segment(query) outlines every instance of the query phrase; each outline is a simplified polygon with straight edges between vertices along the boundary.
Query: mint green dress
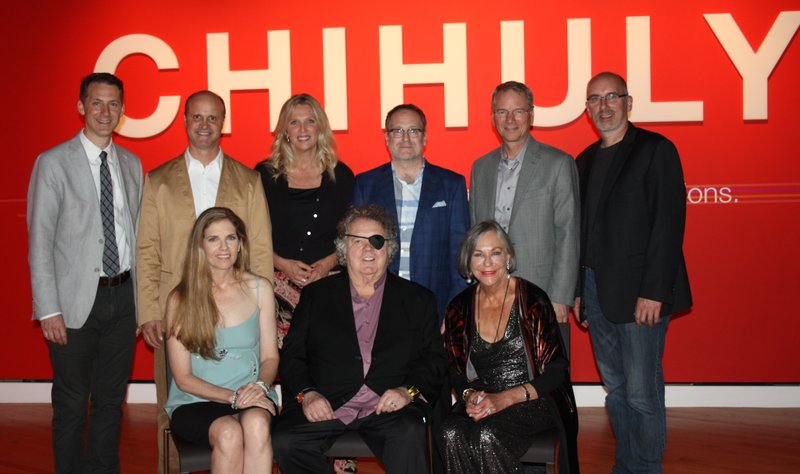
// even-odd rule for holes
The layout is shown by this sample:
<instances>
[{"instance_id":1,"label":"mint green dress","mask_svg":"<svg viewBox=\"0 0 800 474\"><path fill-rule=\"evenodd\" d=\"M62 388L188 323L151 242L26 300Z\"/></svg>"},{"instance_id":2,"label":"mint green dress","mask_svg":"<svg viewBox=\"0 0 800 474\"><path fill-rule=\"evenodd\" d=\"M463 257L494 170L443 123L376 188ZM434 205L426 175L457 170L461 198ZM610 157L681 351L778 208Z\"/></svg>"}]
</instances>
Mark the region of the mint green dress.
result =
<instances>
[{"instance_id":1,"label":"mint green dress","mask_svg":"<svg viewBox=\"0 0 800 474\"><path fill-rule=\"evenodd\" d=\"M260 309L257 307L253 314L245 321L235 326L216 329L216 345L215 350L220 360L208 360L195 353L190 354L192 372L195 376L212 384L232 390L235 390L248 383L257 381L260 368L260 346L259 342L260 330L259 317ZM168 400L164 408L171 419L174 410L183 405L200 402L208 402L208 400L184 392L180 390L174 380L170 380ZM274 401L278 399L276 395L272 389L269 396Z\"/></svg>"}]
</instances>

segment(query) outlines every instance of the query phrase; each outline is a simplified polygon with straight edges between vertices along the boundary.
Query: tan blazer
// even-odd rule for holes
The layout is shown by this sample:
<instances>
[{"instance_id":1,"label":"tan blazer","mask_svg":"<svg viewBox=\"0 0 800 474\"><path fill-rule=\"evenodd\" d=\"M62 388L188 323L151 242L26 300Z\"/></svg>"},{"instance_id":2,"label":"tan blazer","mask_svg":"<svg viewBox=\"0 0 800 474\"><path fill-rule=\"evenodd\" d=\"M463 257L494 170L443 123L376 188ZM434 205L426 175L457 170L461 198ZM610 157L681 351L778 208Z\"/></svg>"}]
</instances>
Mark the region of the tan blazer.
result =
<instances>
[{"instance_id":1,"label":"tan blazer","mask_svg":"<svg viewBox=\"0 0 800 474\"><path fill-rule=\"evenodd\" d=\"M163 319L168 294L179 282L188 239L196 217L190 181L184 155L182 154L146 174L143 193L137 242L136 267L138 322L139 326L150 321ZM273 281L272 231L266 199L258 172L248 168L225 154L215 205L230 208L245 222L250 243L250 271Z\"/></svg>"}]
</instances>

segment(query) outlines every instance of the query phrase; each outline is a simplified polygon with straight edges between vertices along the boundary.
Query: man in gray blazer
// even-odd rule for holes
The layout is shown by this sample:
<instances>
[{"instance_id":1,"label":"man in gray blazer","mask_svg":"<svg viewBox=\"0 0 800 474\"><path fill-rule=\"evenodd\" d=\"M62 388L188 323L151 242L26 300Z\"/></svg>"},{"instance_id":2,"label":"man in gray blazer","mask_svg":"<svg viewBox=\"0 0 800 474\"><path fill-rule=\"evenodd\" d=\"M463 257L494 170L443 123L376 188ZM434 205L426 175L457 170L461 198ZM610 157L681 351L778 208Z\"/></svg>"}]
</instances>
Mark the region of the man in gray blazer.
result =
<instances>
[{"instance_id":1,"label":"man in gray blazer","mask_svg":"<svg viewBox=\"0 0 800 474\"><path fill-rule=\"evenodd\" d=\"M533 94L525 84L510 81L496 86L492 98L493 123L502 141L502 146L473 162L470 184L470 208L472 224L493 218L509 233L517 255L517 274L545 290L552 302L559 322L568 322L568 308L574 302L578 265L579 231L579 193L576 167L571 155L535 140L529 132L533 122Z\"/></svg>"},{"instance_id":2,"label":"man in gray blazer","mask_svg":"<svg viewBox=\"0 0 800 474\"><path fill-rule=\"evenodd\" d=\"M112 143L112 134L124 111L122 82L110 73L93 73L82 80L77 108L84 119L84 129L73 138L41 154L35 162L27 195L27 220L29 235L29 260L35 319L39 321L48 345L53 372L52 403L53 408L52 431L55 473L96 472L119 472L118 443L123 402L132 365L137 326L131 271L134 263L135 229L141 195L142 169L139 157ZM92 395L87 446L84 442L87 402Z\"/></svg>"}]
</instances>

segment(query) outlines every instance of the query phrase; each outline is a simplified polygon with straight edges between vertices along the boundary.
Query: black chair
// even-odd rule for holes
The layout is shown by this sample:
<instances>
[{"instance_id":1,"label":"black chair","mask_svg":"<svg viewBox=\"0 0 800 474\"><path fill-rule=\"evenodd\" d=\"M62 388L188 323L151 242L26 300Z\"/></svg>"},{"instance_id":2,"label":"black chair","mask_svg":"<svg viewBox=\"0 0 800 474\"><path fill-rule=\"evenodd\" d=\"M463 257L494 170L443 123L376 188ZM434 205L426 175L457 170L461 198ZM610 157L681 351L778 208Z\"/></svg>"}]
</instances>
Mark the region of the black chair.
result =
<instances>
[{"instance_id":1,"label":"black chair","mask_svg":"<svg viewBox=\"0 0 800 474\"><path fill-rule=\"evenodd\" d=\"M162 438L164 458L163 461L164 473L169 473L171 468L170 463L169 448L170 438L174 442L179 458L179 472L184 473L189 473L199 471L209 471L211 468L211 449L204 446L200 446L185 440L176 434L171 432L171 429L168 427L163 430ZM169 363L168 355L165 348L167 387L171 385L172 378Z\"/></svg>"},{"instance_id":2,"label":"black chair","mask_svg":"<svg viewBox=\"0 0 800 474\"><path fill-rule=\"evenodd\" d=\"M164 473L170 473L169 444L171 438L174 443L178 452L179 462L179 472L184 473L189 473L199 471L209 471L211 467L211 449L203 446L200 446L185 440L176 434L171 432L170 428L166 428L163 432L164 462Z\"/></svg>"},{"instance_id":3,"label":"black chair","mask_svg":"<svg viewBox=\"0 0 800 474\"><path fill-rule=\"evenodd\" d=\"M520 459L523 464L545 464L545 469L547 474L554 474L558 472L558 465L559 453L561 446L561 441L560 434L557 428L552 428L538 435L528 450ZM560 323L559 327L564 347L565 354L569 357L570 345L570 327L568 323Z\"/></svg>"}]
</instances>

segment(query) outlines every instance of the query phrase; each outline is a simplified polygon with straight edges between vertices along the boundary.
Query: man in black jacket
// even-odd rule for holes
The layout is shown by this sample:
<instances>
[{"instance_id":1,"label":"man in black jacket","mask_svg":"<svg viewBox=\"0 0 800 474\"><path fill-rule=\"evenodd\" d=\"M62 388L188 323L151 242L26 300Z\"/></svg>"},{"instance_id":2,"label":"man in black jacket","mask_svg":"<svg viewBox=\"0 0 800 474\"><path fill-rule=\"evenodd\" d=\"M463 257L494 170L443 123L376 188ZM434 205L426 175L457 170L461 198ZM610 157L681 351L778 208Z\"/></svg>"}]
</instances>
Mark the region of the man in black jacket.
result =
<instances>
[{"instance_id":1,"label":"man in black jacket","mask_svg":"<svg viewBox=\"0 0 800 474\"><path fill-rule=\"evenodd\" d=\"M284 406L273 433L273 448L281 473L320 473L329 469L323 453L345 431L358 431L373 452L391 473L417 473L426 471L425 417L438 396L445 374L445 354L437 324L436 301L432 292L421 286L386 272L388 265L398 248L395 220L381 207L375 204L351 209L339 224L336 248L340 263L346 264L346 271L317 281L304 288L282 351L280 369Z\"/></svg>"},{"instance_id":2,"label":"man in black jacket","mask_svg":"<svg viewBox=\"0 0 800 474\"><path fill-rule=\"evenodd\" d=\"M577 157L581 191L581 282L576 307L582 323L588 327L598 368L608 392L606 403L617 443L614 473L643 472L660 473L666 437L666 422L662 360L666 332L670 316L691 306L691 296L682 249L686 209L686 193L681 163L675 146L663 136L634 126L627 119L634 103L623 78L615 73L603 72L592 78L587 87L586 109L601 138Z\"/></svg>"}]
</instances>

